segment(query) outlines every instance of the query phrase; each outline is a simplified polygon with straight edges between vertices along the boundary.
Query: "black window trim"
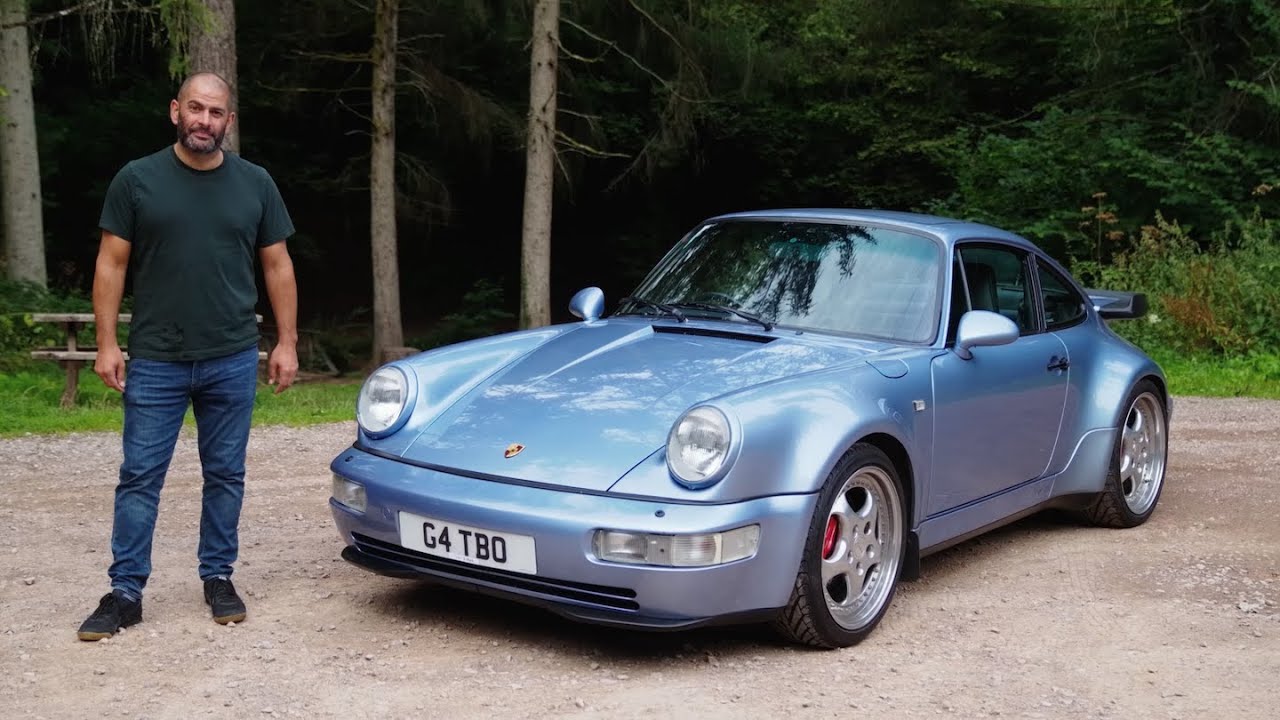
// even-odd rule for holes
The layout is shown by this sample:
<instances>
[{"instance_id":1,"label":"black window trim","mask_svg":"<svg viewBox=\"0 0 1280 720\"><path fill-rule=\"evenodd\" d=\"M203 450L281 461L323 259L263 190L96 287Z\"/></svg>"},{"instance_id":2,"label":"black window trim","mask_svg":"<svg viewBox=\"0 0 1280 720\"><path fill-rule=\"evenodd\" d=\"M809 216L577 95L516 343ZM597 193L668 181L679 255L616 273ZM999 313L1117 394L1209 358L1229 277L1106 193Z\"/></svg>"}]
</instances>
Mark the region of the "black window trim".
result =
<instances>
[{"instance_id":1,"label":"black window trim","mask_svg":"<svg viewBox=\"0 0 1280 720\"><path fill-rule=\"evenodd\" d=\"M1041 262L1037 255L1034 259L1032 276L1036 287L1036 305L1040 308L1038 314L1038 324L1044 328L1044 332L1057 332L1075 327L1083 323L1089 318L1089 314L1092 304L1086 297L1082 296L1076 284L1050 264ZM1036 271L1042 268L1059 281L1062 286L1075 295L1083 310L1080 316L1071 322L1050 327L1045 320L1045 311L1043 307L1043 291L1040 284L1039 272Z\"/></svg>"},{"instance_id":2,"label":"black window trim","mask_svg":"<svg viewBox=\"0 0 1280 720\"><path fill-rule=\"evenodd\" d=\"M1033 328L1026 332L1020 331L1019 338L1042 334L1049 332L1044 322L1036 265L1036 252L1015 244L995 239L975 237L956 241L953 245L953 253L958 254L967 247L986 248L1008 251L1019 255L1028 288L1031 293ZM964 278L966 304L971 307L972 300L969 295L967 277ZM954 345L954 338L947 338L947 347ZM960 266L961 274L965 273L962 260ZM956 258L954 254L950 261L954 262Z\"/></svg>"}]
</instances>

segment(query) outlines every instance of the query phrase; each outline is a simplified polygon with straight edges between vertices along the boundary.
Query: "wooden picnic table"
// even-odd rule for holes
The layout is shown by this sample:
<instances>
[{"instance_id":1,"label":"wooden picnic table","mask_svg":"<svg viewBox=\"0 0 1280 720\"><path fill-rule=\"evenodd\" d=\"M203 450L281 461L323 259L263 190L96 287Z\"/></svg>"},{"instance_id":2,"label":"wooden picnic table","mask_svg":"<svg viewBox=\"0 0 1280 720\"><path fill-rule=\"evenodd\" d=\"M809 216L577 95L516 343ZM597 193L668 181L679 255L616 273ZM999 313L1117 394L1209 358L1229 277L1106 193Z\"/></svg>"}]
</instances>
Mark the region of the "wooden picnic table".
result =
<instances>
[{"instance_id":1,"label":"wooden picnic table","mask_svg":"<svg viewBox=\"0 0 1280 720\"><path fill-rule=\"evenodd\" d=\"M65 369L66 377L64 390L60 402L61 407L66 408L74 407L78 386L79 370L87 363L91 364L96 360L97 348L92 346L82 348L78 344L78 332L87 325L95 322L94 313L32 313L32 321L61 325L65 334L65 343L59 347L42 348L31 351L31 358L57 361ZM117 324L127 324L131 322L132 314L124 313L118 316ZM267 359L267 353L259 351L259 361ZM122 348L123 357L128 360L128 353ZM261 315L256 315L257 322L261 323L263 319Z\"/></svg>"}]
</instances>

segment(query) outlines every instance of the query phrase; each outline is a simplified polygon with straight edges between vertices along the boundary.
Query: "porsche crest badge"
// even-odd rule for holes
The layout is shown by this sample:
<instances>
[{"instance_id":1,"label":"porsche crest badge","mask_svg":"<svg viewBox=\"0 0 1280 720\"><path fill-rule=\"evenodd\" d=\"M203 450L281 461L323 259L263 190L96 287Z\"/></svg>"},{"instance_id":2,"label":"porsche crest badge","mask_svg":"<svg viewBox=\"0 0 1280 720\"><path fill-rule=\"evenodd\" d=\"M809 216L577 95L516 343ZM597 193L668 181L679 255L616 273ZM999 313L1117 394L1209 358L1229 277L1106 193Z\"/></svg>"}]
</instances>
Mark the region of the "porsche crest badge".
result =
<instances>
[{"instance_id":1,"label":"porsche crest badge","mask_svg":"<svg viewBox=\"0 0 1280 720\"><path fill-rule=\"evenodd\" d=\"M513 443L506 447L504 454L504 458L511 458L523 451L525 447L523 444Z\"/></svg>"}]
</instances>

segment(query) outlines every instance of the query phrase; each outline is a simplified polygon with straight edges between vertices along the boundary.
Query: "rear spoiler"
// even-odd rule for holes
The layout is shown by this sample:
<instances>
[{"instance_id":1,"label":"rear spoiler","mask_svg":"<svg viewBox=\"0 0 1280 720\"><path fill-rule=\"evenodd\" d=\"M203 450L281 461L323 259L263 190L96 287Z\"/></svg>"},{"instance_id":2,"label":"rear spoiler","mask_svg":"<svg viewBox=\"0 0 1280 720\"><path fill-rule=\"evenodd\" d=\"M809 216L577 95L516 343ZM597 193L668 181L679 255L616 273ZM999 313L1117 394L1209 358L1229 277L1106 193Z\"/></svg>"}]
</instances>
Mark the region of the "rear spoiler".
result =
<instances>
[{"instance_id":1,"label":"rear spoiler","mask_svg":"<svg viewBox=\"0 0 1280 720\"><path fill-rule=\"evenodd\" d=\"M1133 319L1141 317L1146 313L1148 306L1147 296L1142 293L1137 293L1091 289L1085 289L1095 309L1103 319Z\"/></svg>"}]
</instances>

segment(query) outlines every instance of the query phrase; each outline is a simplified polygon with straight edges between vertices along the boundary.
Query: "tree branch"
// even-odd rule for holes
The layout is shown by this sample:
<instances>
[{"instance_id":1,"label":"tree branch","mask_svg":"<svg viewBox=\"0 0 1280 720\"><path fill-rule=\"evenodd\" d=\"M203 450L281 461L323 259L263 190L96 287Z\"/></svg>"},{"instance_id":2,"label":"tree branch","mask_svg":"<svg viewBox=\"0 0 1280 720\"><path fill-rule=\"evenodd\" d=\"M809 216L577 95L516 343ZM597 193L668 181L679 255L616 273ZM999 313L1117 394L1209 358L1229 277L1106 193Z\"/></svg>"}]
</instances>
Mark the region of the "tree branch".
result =
<instances>
[{"instance_id":1,"label":"tree branch","mask_svg":"<svg viewBox=\"0 0 1280 720\"><path fill-rule=\"evenodd\" d=\"M24 22L5 24L0 29L6 30L23 26L30 27L66 17L72 14L98 6L107 4L112 0L87 0L78 5L41 15L30 17Z\"/></svg>"},{"instance_id":2,"label":"tree branch","mask_svg":"<svg viewBox=\"0 0 1280 720\"><path fill-rule=\"evenodd\" d=\"M399 38L397 42L397 46L406 46L418 40L424 40L443 39L446 35L438 33L426 33L413 36Z\"/></svg>"},{"instance_id":3,"label":"tree branch","mask_svg":"<svg viewBox=\"0 0 1280 720\"><path fill-rule=\"evenodd\" d=\"M1130 83L1161 75L1175 68L1173 64L1154 70L1148 70L1107 84L1100 87L1081 87L1056 96L1050 102L1038 104L1017 117L1002 120L979 126L982 130L987 131L1020 122L1036 114L1043 112L1046 105L1062 105L1080 95L1098 93L1114 90Z\"/></svg>"},{"instance_id":4,"label":"tree branch","mask_svg":"<svg viewBox=\"0 0 1280 720\"><path fill-rule=\"evenodd\" d=\"M697 101L691 98L683 97L671 82L663 78L659 74L619 47L617 43L606 39L590 31L578 24L566 18L561 18L561 23L573 28L611 49L619 54L637 68L654 79L663 87L681 99L691 103ZM561 41L558 47L570 57L577 58L577 56L565 48Z\"/></svg>"},{"instance_id":5,"label":"tree branch","mask_svg":"<svg viewBox=\"0 0 1280 720\"><path fill-rule=\"evenodd\" d=\"M579 112L563 108L557 108L558 113L570 116L582 118L594 126L595 122L600 119L600 115L593 115Z\"/></svg>"},{"instance_id":6,"label":"tree branch","mask_svg":"<svg viewBox=\"0 0 1280 720\"><path fill-rule=\"evenodd\" d=\"M358 90L369 92L370 88L366 87L362 88L353 88L349 87L339 88L297 87L291 87L277 86L267 83L260 83L256 86L273 92L296 93L314 93L321 94L325 93L336 94Z\"/></svg>"},{"instance_id":7,"label":"tree branch","mask_svg":"<svg viewBox=\"0 0 1280 720\"><path fill-rule=\"evenodd\" d=\"M316 60L328 60L340 62L359 63L371 63L372 59L371 55L366 53L336 53L305 51L297 51L293 54L298 57Z\"/></svg>"},{"instance_id":8,"label":"tree branch","mask_svg":"<svg viewBox=\"0 0 1280 720\"><path fill-rule=\"evenodd\" d=\"M557 140L564 145L567 149L578 152L589 157L602 158L625 158L630 157L624 153L610 152L598 149L576 140L559 130L556 133Z\"/></svg>"},{"instance_id":9,"label":"tree branch","mask_svg":"<svg viewBox=\"0 0 1280 720\"><path fill-rule=\"evenodd\" d=\"M655 20L648 12L643 9L633 0L628 0L631 7L661 32L668 37L686 58L692 57L692 53L687 50L675 36L662 25Z\"/></svg>"}]
</instances>

